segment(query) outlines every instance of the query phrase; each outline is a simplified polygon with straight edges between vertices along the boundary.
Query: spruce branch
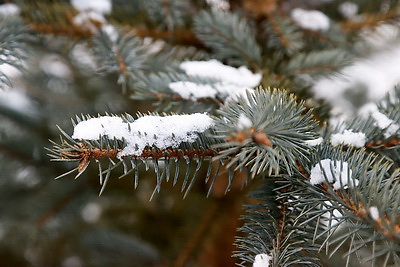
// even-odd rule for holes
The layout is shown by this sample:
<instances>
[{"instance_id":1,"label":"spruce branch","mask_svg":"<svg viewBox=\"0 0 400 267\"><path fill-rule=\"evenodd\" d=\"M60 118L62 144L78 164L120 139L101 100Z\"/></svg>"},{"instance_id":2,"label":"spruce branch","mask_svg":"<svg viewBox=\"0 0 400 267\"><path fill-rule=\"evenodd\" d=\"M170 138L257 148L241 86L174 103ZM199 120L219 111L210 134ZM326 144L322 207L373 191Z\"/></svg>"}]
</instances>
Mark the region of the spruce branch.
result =
<instances>
[{"instance_id":1,"label":"spruce branch","mask_svg":"<svg viewBox=\"0 0 400 267\"><path fill-rule=\"evenodd\" d=\"M34 40L28 28L24 25L23 21L18 18L4 16L6 17L0 17L0 22L1 26L0 31L0 65L4 64L8 64L20 70L24 68L23 64L23 60L27 58L28 46L25 44ZM4 85L11 86L11 82L7 76L0 70L0 87L1 89Z\"/></svg>"},{"instance_id":2,"label":"spruce branch","mask_svg":"<svg viewBox=\"0 0 400 267\"><path fill-rule=\"evenodd\" d=\"M318 250L318 243L312 240L318 223L314 220L308 220L312 215L312 210L308 210L308 215L305 215L305 210L298 209L291 204L296 200L293 196L295 192L301 190L301 188L294 188L292 183L283 180L275 181L268 179L249 196L257 201L253 204L249 204L245 206L247 213L242 219L245 221L244 226L239 229L246 234L244 237L238 237L236 243L239 250L233 255L242 259L241 266L246 266L245 263L250 263L254 262L255 256L259 254L267 254L272 258L270 266L319 266L319 259L316 253ZM291 192L287 194L283 194L283 192Z\"/></svg>"},{"instance_id":3,"label":"spruce branch","mask_svg":"<svg viewBox=\"0 0 400 267\"><path fill-rule=\"evenodd\" d=\"M398 170L389 175L391 164L373 154L368 153L363 150L348 148L345 152L342 147L319 146L312 156L310 165L304 166L304 178L289 178L294 183L300 183L303 189L295 199L295 206L300 209L308 209L315 206L316 200L320 203L324 203L319 211L314 212L316 218L323 223L318 226L326 229L314 237L314 241L320 238L326 239L321 243L331 255L345 243L349 241L349 249L346 255L347 260L362 248L367 246L372 249L372 261L381 260L386 257L386 264L399 262L395 255L400 252L395 244L399 241L399 225L398 206L400 201L399 194L400 187L398 185L399 174ZM337 166L322 167L324 180L321 185L311 185L313 169L325 159L331 159ZM394 244L389 246L383 246L384 242ZM341 231L344 227L349 231ZM346 178L345 172L349 176ZM311 182L309 179L311 173Z\"/></svg>"},{"instance_id":4,"label":"spruce branch","mask_svg":"<svg viewBox=\"0 0 400 267\"><path fill-rule=\"evenodd\" d=\"M43 3L36 1L28 1L21 4L22 16L28 23L30 27L37 33L57 35L65 35L81 39L92 38L93 32L87 28L81 27L74 23L74 16L77 15L77 11L68 3L50 2ZM35 13L30 11L35 10Z\"/></svg>"},{"instance_id":5,"label":"spruce branch","mask_svg":"<svg viewBox=\"0 0 400 267\"><path fill-rule=\"evenodd\" d=\"M150 18L160 26L158 27L164 27L168 29L168 31L173 31L175 28L183 26L184 22L184 15L188 8L187 2L176 0L149 0L145 2L145 6L146 10L149 14Z\"/></svg>"},{"instance_id":6,"label":"spruce branch","mask_svg":"<svg viewBox=\"0 0 400 267\"><path fill-rule=\"evenodd\" d=\"M127 87L129 86L142 76L146 68L145 62L147 55L147 50L143 45L140 39L131 34L119 35L115 41L112 37L103 31L99 31L93 41L94 45L94 53L99 62L100 67L99 71L106 73L119 73L118 83L122 85L125 92Z\"/></svg>"},{"instance_id":7,"label":"spruce branch","mask_svg":"<svg viewBox=\"0 0 400 267\"><path fill-rule=\"evenodd\" d=\"M303 32L290 20L284 17L280 17L271 16L262 24L265 33L268 37L266 44L267 48L276 50L277 56L281 53L285 55L292 56L299 52L305 45Z\"/></svg>"},{"instance_id":8,"label":"spruce branch","mask_svg":"<svg viewBox=\"0 0 400 267\"><path fill-rule=\"evenodd\" d=\"M340 49L332 49L330 50L314 51L306 53L300 53L292 57L282 69L281 72L287 75L292 76L306 73L316 75L320 74L329 73L336 71L350 63L351 56L347 52Z\"/></svg>"},{"instance_id":9,"label":"spruce branch","mask_svg":"<svg viewBox=\"0 0 400 267\"><path fill-rule=\"evenodd\" d=\"M260 69L261 50L255 39L255 34L253 29L243 18L236 14L235 14L214 10L210 12L202 11L194 20L194 32L198 38L211 48L218 58L225 61L234 66L240 66L245 65L249 66L256 71Z\"/></svg>"},{"instance_id":10,"label":"spruce branch","mask_svg":"<svg viewBox=\"0 0 400 267\"><path fill-rule=\"evenodd\" d=\"M312 118L311 111L306 111L302 103L297 104L294 96L281 89L264 89L260 88L252 92L247 92L246 96L239 97L238 103L233 102L221 107L218 111L220 117L216 121L215 131L221 142L216 144L215 148L220 149L217 158L230 158L228 166L237 165L236 169L245 167L250 169L252 177L262 173L278 175L283 170L291 174L293 170L297 168L296 160L300 159L306 161L311 151L305 141L315 139L317 135L316 130L317 124Z\"/></svg>"},{"instance_id":11,"label":"spruce branch","mask_svg":"<svg viewBox=\"0 0 400 267\"><path fill-rule=\"evenodd\" d=\"M204 133L195 131L182 133L176 137L173 132L169 137L164 134L150 136L139 129L132 128L135 122L142 118L158 116L156 114L148 115L138 114L138 120L127 114L118 118L116 115L106 118L106 121L117 121L118 124L108 125L105 122L99 126L103 128L111 127L109 133L99 134L97 138L74 138L60 128L62 136L59 144L52 141L53 147L48 149L54 161L79 161L78 167L59 176L60 178L77 171L76 179L84 173L91 161L95 161L98 165L99 171L99 179L102 186L101 194L110 177L112 171L122 166L121 178L134 172L134 184L136 189L139 178L139 170L143 165L147 171L152 165L157 178L157 185L155 191L159 191L163 180L169 181L170 177L174 175L173 184L177 184L179 175L183 173L182 191L186 190L185 195L189 192L202 166L208 161L208 169L205 181L212 177L214 181L218 173L211 174L211 158L216 155L217 151L211 148L211 144L215 143L215 140ZM71 121L75 127L75 132L80 123L92 123L94 118L82 115L82 118L76 117L76 121ZM121 127L127 131L124 136L117 132ZM131 133L136 141L142 143L129 143ZM118 138L109 136L112 131L116 133ZM109 167L102 169L105 162ZM157 148L157 144L164 146ZM174 129L166 129L170 131ZM83 133L83 137L87 134ZM182 166L186 166L185 170Z\"/></svg>"}]
</instances>

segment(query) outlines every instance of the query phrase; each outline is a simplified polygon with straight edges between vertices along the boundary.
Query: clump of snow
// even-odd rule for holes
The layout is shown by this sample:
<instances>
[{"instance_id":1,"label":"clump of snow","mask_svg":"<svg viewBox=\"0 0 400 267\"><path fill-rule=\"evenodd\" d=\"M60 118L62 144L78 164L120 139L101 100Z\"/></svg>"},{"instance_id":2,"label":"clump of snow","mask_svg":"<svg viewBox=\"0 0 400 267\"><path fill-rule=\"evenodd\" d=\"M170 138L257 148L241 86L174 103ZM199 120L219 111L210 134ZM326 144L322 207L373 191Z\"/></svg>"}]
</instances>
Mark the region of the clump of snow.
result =
<instances>
[{"instance_id":1,"label":"clump of snow","mask_svg":"<svg viewBox=\"0 0 400 267\"><path fill-rule=\"evenodd\" d=\"M79 43L75 45L71 51L71 55L70 55L72 59L83 71L88 72L90 73L95 71L96 69L96 61L90 50L84 44L80 43Z\"/></svg>"},{"instance_id":2,"label":"clump of snow","mask_svg":"<svg viewBox=\"0 0 400 267\"><path fill-rule=\"evenodd\" d=\"M106 21L104 15L111 13L112 8L112 4L111 0L88 0L84 1L78 0L71 0L71 3L79 12L73 19L74 24L81 27L86 30L90 31L91 33L95 33L99 30L99 25L101 25L103 30L107 33L110 31L110 28L104 28ZM109 34L110 38L116 34L113 33Z\"/></svg>"},{"instance_id":3,"label":"clump of snow","mask_svg":"<svg viewBox=\"0 0 400 267\"><path fill-rule=\"evenodd\" d=\"M338 133L332 134L330 140L332 145L335 146L341 144L348 145L356 147L362 147L365 145L366 141L366 137L364 133L362 132L354 132L351 130L344 130L344 132L342 133Z\"/></svg>"},{"instance_id":4,"label":"clump of snow","mask_svg":"<svg viewBox=\"0 0 400 267\"><path fill-rule=\"evenodd\" d=\"M369 211L371 218L375 220L376 221L378 220L380 216L379 215L379 211L377 207L375 206L371 206L369 209Z\"/></svg>"},{"instance_id":5,"label":"clump of snow","mask_svg":"<svg viewBox=\"0 0 400 267\"><path fill-rule=\"evenodd\" d=\"M110 24L105 24L107 25L103 25L101 29L104 33L106 33L110 40L114 43L117 41L119 34L115 27L114 26Z\"/></svg>"},{"instance_id":6,"label":"clump of snow","mask_svg":"<svg viewBox=\"0 0 400 267\"><path fill-rule=\"evenodd\" d=\"M300 8L296 8L292 10L291 15L292 19L301 27L305 29L313 30L317 31L318 30L328 30L330 26L330 20L325 14L320 11L316 10L305 10Z\"/></svg>"},{"instance_id":7,"label":"clump of snow","mask_svg":"<svg viewBox=\"0 0 400 267\"><path fill-rule=\"evenodd\" d=\"M325 100L333 106L331 114L336 117L343 116L343 119L354 114L355 110L364 104L382 99L389 91L393 90L394 86L400 82L400 72L392 66L398 66L400 63L400 47L399 47L373 54L367 58L356 61L351 65L346 67L341 70L341 75L335 74L329 77L322 78L315 81L312 88L315 98ZM353 99L349 99L348 93L357 95ZM356 105L354 101L361 102Z\"/></svg>"},{"instance_id":8,"label":"clump of snow","mask_svg":"<svg viewBox=\"0 0 400 267\"><path fill-rule=\"evenodd\" d=\"M348 1L341 3L338 8L340 13L345 17L349 19L353 18L358 13L358 9L359 9L357 4L352 2L346 2Z\"/></svg>"},{"instance_id":9,"label":"clump of snow","mask_svg":"<svg viewBox=\"0 0 400 267\"><path fill-rule=\"evenodd\" d=\"M264 253L256 255L253 263L253 267L266 267L270 266L270 262L272 259L272 257L267 254Z\"/></svg>"},{"instance_id":10,"label":"clump of snow","mask_svg":"<svg viewBox=\"0 0 400 267\"><path fill-rule=\"evenodd\" d=\"M75 8L80 11L86 11L91 10L101 14L108 14L111 12L112 8L112 1L110 0L84 0L86 1L78 0L71 0L71 3L74 7Z\"/></svg>"},{"instance_id":11,"label":"clump of snow","mask_svg":"<svg viewBox=\"0 0 400 267\"><path fill-rule=\"evenodd\" d=\"M244 66L237 68L225 65L214 59L215 60L203 61L188 61L180 63L180 68L184 70L189 76L194 76L206 78L210 78L218 80L205 89L202 86L201 92L194 92L199 89L195 87L194 83L186 84L190 87L187 89L191 92L189 95L191 100L201 98L195 95L201 94L202 97L216 97L217 95L227 100L235 100L238 95L245 95L247 89L256 87L260 83L262 76L260 73L254 74L248 68ZM188 94L184 92L185 88L178 86L177 90L174 84L171 89L180 94L184 99ZM205 95L207 91L209 95Z\"/></svg>"},{"instance_id":12,"label":"clump of snow","mask_svg":"<svg viewBox=\"0 0 400 267\"><path fill-rule=\"evenodd\" d=\"M176 82L173 82L169 84L169 88L176 93L181 97L184 99L195 101L201 98L215 98L216 93L217 95L217 90L211 86L206 84L197 84L192 82L186 81L180 81Z\"/></svg>"},{"instance_id":13,"label":"clump of snow","mask_svg":"<svg viewBox=\"0 0 400 267\"><path fill-rule=\"evenodd\" d=\"M55 55L45 55L47 56L43 57L39 64L45 73L61 78L68 79L70 79L72 76L71 70L69 68L62 60L59 56Z\"/></svg>"},{"instance_id":14,"label":"clump of snow","mask_svg":"<svg viewBox=\"0 0 400 267\"><path fill-rule=\"evenodd\" d=\"M15 67L9 64L5 63L1 64L0 65L0 73L3 73L6 77L10 78L14 78L18 77L22 75L21 71Z\"/></svg>"},{"instance_id":15,"label":"clump of snow","mask_svg":"<svg viewBox=\"0 0 400 267\"><path fill-rule=\"evenodd\" d=\"M376 124L379 128L384 130L384 138L388 138L399 132L400 128L400 125L398 124L394 121L390 119L384 114L380 112L379 112L378 108L376 104L370 103L366 105L365 105L360 109L359 114L364 116L369 115L374 119Z\"/></svg>"},{"instance_id":16,"label":"clump of snow","mask_svg":"<svg viewBox=\"0 0 400 267\"><path fill-rule=\"evenodd\" d=\"M112 138L121 139L127 135L128 131L128 123L125 123L122 118L118 117L108 116L103 116L96 118L92 118L88 120L79 122L75 127L73 132L72 138L78 139L95 140L99 139L99 136L107 136L112 139Z\"/></svg>"},{"instance_id":17,"label":"clump of snow","mask_svg":"<svg viewBox=\"0 0 400 267\"><path fill-rule=\"evenodd\" d=\"M79 123L75 126L72 138L78 139L95 140L99 139L100 135L109 137L107 138L125 139L128 145L117 155L120 157L131 155L140 155L146 146L154 146L160 149L165 149L169 147L176 148L183 142L194 143L198 137L197 133L202 133L208 129L214 124L212 118L205 114L195 113L196 114L184 115L156 116L150 115L139 118L133 122L124 122L121 118L117 117L105 116L97 118L93 118Z\"/></svg>"},{"instance_id":18,"label":"clump of snow","mask_svg":"<svg viewBox=\"0 0 400 267\"><path fill-rule=\"evenodd\" d=\"M230 6L229 2L226 0L206 0L207 4L211 6L213 9L225 11L229 10Z\"/></svg>"},{"instance_id":19,"label":"clump of snow","mask_svg":"<svg viewBox=\"0 0 400 267\"><path fill-rule=\"evenodd\" d=\"M343 186L344 189L347 184L351 183L352 170L350 170L347 162L343 161L334 161L330 159L323 159L311 169L310 179L310 183L313 185L319 184L325 182L326 180L330 183L334 182L333 187L335 190L339 189Z\"/></svg>"},{"instance_id":20,"label":"clump of snow","mask_svg":"<svg viewBox=\"0 0 400 267\"><path fill-rule=\"evenodd\" d=\"M106 22L106 20L102 14L94 11L82 11L73 18L73 20L74 24L81 27L86 30L90 31L92 33L96 33L98 30L98 25L104 25Z\"/></svg>"},{"instance_id":21,"label":"clump of snow","mask_svg":"<svg viewBox=\"0 0 400 267\"><path fill-rule=\"evenodd\" d=\"M84 221L88 223L94 223L98 222L102 213L102 208L100 204L96 202L90 202L83 207L81 211L81 216Z\"/></svg>"},{"instance_id":22,"label":"clump of snow","mask_svg":"<svg viewBox=\"0 0 400 267\"><path fill-rule=\"evenodd\" d=\"M27 115L36 116L38 111L36 106L25 93L19 88L11 88L4 90L0 90L0 105L10 109L17 110L17 111L26 113Z\"/></svg>"},{"instance_id":23,"label":"clump of snow","mask_svg":"<svg viewBox=\"0 0 400 267\"><path fill-rule=\"evenodd\" d=\"M180 68L184 70L188 75L192 76L196 76L208 78L214 78L221 81L226 83L244 87L253 87L257 86L260 82L262 77L260 73L255 74L250 71L247 67L243 66L236 68L229 66L223 64L217 60L213 59L208 61L188 61L180 63Z\"/></svg>"},{"instance_id":24,"label":"clump of snow","mask_svg":"<svg viewBox=\"0 0 400 267\"><path fill-rule=\"evenodd\" d=\"M20 9L16 4L10 3L0 4L0 16L15 16L19 15L20 11Z\"/></svg>"},{"instance_id":25,"label":"clump of snow","mask_svg":"<svg viewBox=\"0 0 400 267\"><path fill-rule=\"evenodd\" d=\"M241 114L240 115L238 119L237 125L238 129L242 130L243 129L250 128L253 124L251 120L245 115L243 113Z\"/></svg>"},{"instance_id":26,"label":"clump of snow","mask_svg":"<svg viewBox=\"0 0 400 267\"><path fill-rule=\"evenodd\" d=\"M309 146L311 147L316 146L322 143L323 142L323 138L321 137L319 137L319 138L311 140L306 140L305 143Z\"/></svg>"},{"instance_id":27,"label":"clump of snow","mask_svg":"<svg viewBox=\"0 0 400 267\"><path fill-rule=\"evenodd\" d=\"M330 221L328 222L329 227L335 226L335 225L339 224L341 220L339 219L344 216L343 215L338 209L332 209L331 207L333 206L331 202L329 201L324 201L325 205L322 206L322 209L327 210L328 210L327 212L323 214L323 217Z\"/></svg>"},{"instance_id":28,"label":"clump of snow","mask_svg":"<svg viewBox=\"0 0 400 267\"><path fill-rule=\"evenodd\" d=\"M355 44L356 48L360 47L362 49L366 46L371 49L377 50L378 49L383 50L387 50L388 45L394 44L398 44L399 30L399 24L381 24L376 27L365 29L361 32L360 37L361 37L360 41Z\"/></svg>"}]
</instances>

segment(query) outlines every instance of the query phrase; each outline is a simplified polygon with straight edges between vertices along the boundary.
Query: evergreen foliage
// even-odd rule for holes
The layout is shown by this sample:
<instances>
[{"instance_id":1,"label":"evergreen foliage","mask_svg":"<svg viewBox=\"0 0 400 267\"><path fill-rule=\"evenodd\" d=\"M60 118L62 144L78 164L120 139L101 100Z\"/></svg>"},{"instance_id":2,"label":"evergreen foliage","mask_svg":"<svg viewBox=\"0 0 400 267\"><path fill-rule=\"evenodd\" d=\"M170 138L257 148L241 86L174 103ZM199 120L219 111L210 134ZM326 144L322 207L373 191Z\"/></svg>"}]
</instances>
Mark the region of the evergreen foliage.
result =
<instances>
[{"instance_id":1,"label":"evergreen foliage","mask_svg":"<svg viewBox=\"0 0 400 267\"><path fill-rule=\"evenodd\" d=\"M0 170L3 174L0 183L0 257L6 266L234 266L258 266L257 255L268 255L265 266L400 266L400 86L400 77L395 66L380 65L382 61L399 62L399 1L262 1L98 0L94 6L88 1L41 1L19 0L0 4ZM193 121L193 128L185 128L183 117L196 114L210 121ZM150 118L157 119L143 129L167 128L154 133L133 126ZM183 119L181 124L167 122L170 117ZM292 14L296 10L305 16L301 20ZM78 126L85 130L84 134L77 134Z\"/></svg>"}]
</instances>

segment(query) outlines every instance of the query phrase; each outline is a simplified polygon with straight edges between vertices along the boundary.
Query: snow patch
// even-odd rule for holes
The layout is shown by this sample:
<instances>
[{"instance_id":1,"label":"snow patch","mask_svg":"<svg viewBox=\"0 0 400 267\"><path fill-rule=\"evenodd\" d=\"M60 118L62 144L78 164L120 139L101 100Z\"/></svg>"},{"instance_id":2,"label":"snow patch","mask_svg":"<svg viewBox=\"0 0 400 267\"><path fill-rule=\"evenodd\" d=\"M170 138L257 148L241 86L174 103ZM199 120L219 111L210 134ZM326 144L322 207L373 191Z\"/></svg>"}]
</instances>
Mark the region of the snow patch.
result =
<instances>
[{"instance_id":1,"label":"snow patch","mask_svg":"<svg viewBox=\"0 0 400 267\"><path fill-rule=\"evenodd\" d=\"M311 169L310 179L310 183L313 185L321 184L327 180L330 184L334 182L333 187L336 190L342 188L340 187L346 188L347 185L352 183L351 177L352 175L352 170L349 169L347 162L343 161L334 161L330 159L323 159Z\"/></svg>"},{"instance_id":2,"label":"snow patch","mask_svg":"<svg viewBox=\"0 0 400 267\"><path fill-rule=\"evenodd\" d=\"M92 55L90 50L83 43L79 43L75 45L71 51L71 57L74 62L75 63L81 67L83 71L88 72L90 73L95 71L96 67L96 61L94 56Z\"/></svg>"},{"instance_id":3,"label":"snow patch","mask_svg":"<svg viewBox=\"0 0 400 267\"><path fill-rule=\"evenodd\" d=\"M267 254L264 253L256 255L253 263L253 267L266 267L270 266L270 262L272 259L272 257Z\"/></svg>"},{"instance_id":4,"label":"snow patch","mask_svg":"<svg viewBox=\"0 0 400 267\"><path fill-rule=\"evenodd\" d=\"M210 85L206 84L197 84L192 82L186 81L179 81L177 82L173 82L169 84L169 88L174 92L184 99L195 101L202 98L215 98L216 94L217 94L217 90Z\"/></svg>"},{"instance_id":5,"label":"snow patch","mask_svg":"<svg viewBox=\"0 0 400 267\"><path fill-rule=\"evenodd\" d=\"M241 114L240 115L238 119L237 125L238 129L242 130L243 129L250 128L253 124L251 120L245 115L243 113Z\"/></svg>"},{"instance_id":6,"label":"snow patch","mask_svg":"<svg viewBox=\"0 0 400 267\"><path fill-rule=\"evenodd\" d=\"M102 14L91 10L89 11L83 11L76 15L73 19L74 24L80 27L85 30L89 31L94 34L98 31L99 25L104 25L106 22L106 20Z\"/></svg>"},{"instance_id":7,"label":"snow patch","mask_svg":"<svg viewBox=\"0 0 400 267\"><path fill-rule=\"evenodd\" d=\"M361 106L372 101L377 101L381 99L400 82L400 71L392 66L399 66L400 62L400 47L387 50L372 55L367 58L356 61L351 65L344 68L340 71L341 75L336 74L316 80L312 88L315 98L325 100L330 103L333 108L331 114L335 117L341 117L345 119L352 115ZM353 99L349 99L349 93L354 94ZM355 105L354 102L360 102ZM334 127L337 125L331 125Z\"/></svg>"},{"instance_id":8,"label":"snow patch","mask_svg":"<svg viewBox=\"0 0 400 267\"><path fill-rule=\"evenodd\" d=\"M322 143L323 142L323 138L321 137L319 137L319 138L311 140L306 140L305 143L309 146L311 147L316 146Z\"/></svg>"},{"instance_id":9,"label":"snow patch","mask_svg":"<svg viewBox=\"0 0 400 267\"><path fill-rule=\"evenodd\" d=\"M71 4L75 7L74 8L80 11L87 11L89 10L94 11L97 13L104 14L108 14L111 12L112 8L112 1L110 0L84 0L86 1L78 0L71 0Z\"/></svg>"},{"instance_id":10,"label":"snow patch","mask_svg":"<svg viewBox=\"0 0 400 267\"><path fill-rule=\"evenodd\" d=\"M239 95L246 96L247 89L256 87L260 83L262 76L260 73L254 74L248 68L244 66L237 68L225 65L214 59L207 61L188 61L180 63L180 68L184 70L189 76L195 76L205 78L209 78L217 80L217 81L211 84L205 89L204 87L196 88L195 83L186 84L190 87L190 94L183 92L185 90L180 86L173 85L171 89L181 94L182 98L185 96L195 100L197 94L208 97L214 97L219 96L227 101L235 101ZM194 92L197 90L201 90L201 92Z\"/></svg>"},{"instance_id":11,"label":"snow patch","mask_svg":"<svg viewBox=\"0 0 400 267\"><path fill-rule=\"evenodd\" d=\"M116 42L119 36L119 34L115 27L114 26L110 24L105 24L107 25L103 25L101 29L109 38L113 43L117 43Z\"/></svg>"},{"instance_id":12,"label":"snow patch","mask_svg":"<svg viewBox=\"0 0 400 267\"><path fill-rule=\"evenodd\" d=\"M243 66L236 68L229 66L223 64L217 60L213 59L208 61L188 61L180 63L180 68L184 70L188 75L193 76L197 76L207 78L214 78L223 82L243 87L254 87L259 85L262 76L260 73L254 74L250 71L247 67Z\"/></svg>"},{"instance_id":13,"label":"snow patch","mask_svg":"<svg viewBox=\"0 0 400 267\"><path fill-rule=\"evenodd\" d=\"M15 16L19 15L20 11L20 9L16 4L10 3L0 4L0 16Z\"/></svg>"},{"instance_id":14,"label":"snow patch","mask_svg":"<svg viewBox=\"0 0 400 267\"><path fill-rule=\"evenodd\" d=\"M71 79L72 75L71 71L68 66L64 63L60 57L56 55L48 55L44 57L43 57L39 64L43 71L48 74L54 76L61 78L67 79Z\"/></svg>"},{"instance_id":15,"label":"snow patch","mask_svg":"<svg viewBox=\"0 0 400 267\"><path fill-rule=\"evenodd\" d=\"M4 64L0 64L0 72L2 73L9 78L13 78L20 77L22 74L20 70L13 66L7 63L2 63Z\"/></svg>"},{"instance_id":16,"label":"snow patch","mask_svg":"<svg viewBox=\"0 0 400 267\"><path fill-rule=\"evenodd\" d=\"M358 13L358 9L359 9L357 4L352 2L344 2L340 4L338 8L339 12L345 17L349 19L353 18Z\"/></svg>"},{"instance_id":17,"label":"snow patch","mask_svg":"<svg viewBox=\"0 0 400 267\"><path fill-rule=\"evenodd\" d=\"M206 0L207 4L212 8L217 10L228 11L230 7L230 5L228 1L224 0Z\"/></svg>"},{"instance_id":18,"label":"snow patch","mask_svg":"<svg viewBox=\"0 0 400 267\"><path fill-rule=\"evenodd\" d=\"M121 139L126 136L126 134L128 131L128 123L126 123L119 117L104 116L96 118L92 118L88 120L80 122L75 126L74 131L72 138L79 139L94 140L98 140L100 136L107 136L111 139L115 137L117 139Z\"/></svg>"},{"instance_id":19,"label":"snow patch","mask_svg":"<svg viewBox=\"0 0 400 267\"><path fill-rule=\"evenodd\" d=\"M23 112L29 115L34 116L38 114L37 108L27 95L21 90L18 88L11 88L13 89L0 90L0 105L10 109L16 110L19 112Z\"/></svg>"},{"instance_id":20,"label":"snow patch","mask_svg":"<svg viewBox=\"0 0 400 267\"><path fill-rule=\"evenodd\" d=\"M176 148L183 142L194 143L198 137L197 134L205 131L211 127L214 123L212 118L205 114L195 113L196 114L184 115L156 116L152 115L144 116L139 118L133 122L124 122L121 118L117 117L105 116L97 118L93 118L79 123L75 126L72 138L76 139L97 140L100 135L107 136L111 139L114 138L121 140L125 138L127 145L117 156L120 157L131 155L139 156L147 146L154 146L160 149L165 149L169 147Z\"/></svg>"},{"instance_id":21,"label":"snow patch","mask_svg":"<svg viewBox=\"0 0 400 267\"><path fill-rule=\"evenodd\" d=\"M374 120L377 127L384 130L384 138L388 138L394 135L399 132L400 128L400 125L395 122L395 121L390 119L384 114L379 111L377 105L372 103L367 104L363 106L364 107L359 110L360 115L367 116L371 116Z\"/></svg>"},{"instance_id":22,"label":"snow patch","mask_svg":"<svg viewBox=\"0 0 400 267\"><path fill-rule=\"evenodd\" d=\"M365 145L366 141L366 137L364 133L362 132L354 132L351 130L344 130L344 132L343 133L339 133L333 134L332 135L330 139L332 145L335 146L341 144L348 145L356 147L362 147Z\"/></svg>"},{"instance_id":23,"label":"snow patch","mask_svg":"<svg viewBox=\"0 0 400 267\"><path fill-rule=\"evenodd\" d=\"M379 213L379 211L377 207L375 206L371 206L369 209L369 211L371 218L375 220L376 221L380 218Z\"/></svg>"},{"instance_id":24,"label":"snow patch","mask_svg":"<svg viewBox=\"0 0 400 267\"><path fill-rule=\"evenodd\" d=\"M301 27L305 29L313 30L317 31L320 30L325 31L323 30L328 30L330 26L330 20L325 14L320 11L316 10L305 10L300 8L296 8L292 10L291 15L292 19Z\"/></svg>"}]
</instances>

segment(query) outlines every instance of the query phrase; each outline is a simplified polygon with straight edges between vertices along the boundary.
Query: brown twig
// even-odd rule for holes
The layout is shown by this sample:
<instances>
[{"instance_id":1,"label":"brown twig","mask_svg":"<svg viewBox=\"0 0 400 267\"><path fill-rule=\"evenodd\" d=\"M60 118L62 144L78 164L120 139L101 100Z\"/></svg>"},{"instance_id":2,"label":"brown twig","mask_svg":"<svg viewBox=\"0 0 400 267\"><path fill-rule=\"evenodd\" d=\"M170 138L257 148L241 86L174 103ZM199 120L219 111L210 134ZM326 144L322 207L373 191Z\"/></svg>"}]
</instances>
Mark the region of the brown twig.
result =
<instances>
[{"instance_id":1,"label":"brown twig","mask_svg":"<svg viewBox=\"0 0 400 267\"><path fill-rule=\"evenodd\" d=\"M366 15L362 20L353 21L355 20L349 20L342 23L341 24L342 28L346 30L357 31L367 27L374 27L379 25L382 21L386 21L398 17L398 11L397 9L393 9L385 13L371 14Z\"/></svg>"},{"instance_id":2,"label":"brown twig","mask_svg":"<svg viewBox=\"0 0 400 267\"><path fill-rule=\"evenodd\" d=\"M280 41L283 46L287 48L289 46L289 42L285 35L283 33L281 28L274 18L273 16L270 16L268 20L270 23L272 27L272 28L276 33L277 34Z\"/></svg>"},{"instance_id":3,"label":"brown twig","mask_svg":"<svg viewBox=\"0 0 400 267\"><path fill-rule=\"evenodd\" d=\"M400 145L400 138L395 138L385 141L380 140L376 141L372 141L366 145L367 148L371 148L384 147L388 148L389 147L393 147L399 145Z\"/></svg>"},{"instance_id":4,"label":"brown twig","mask_svg":"<svg viewBox=\"0 0 400 267\"><path fill-rule=\"evenodd\" d=\"M209 149L184 149L169 148L165 149L160 149L156 150L150 149L144 149L140 155L130 155L130 157L137 158L180 158L187 157L192 158L196 156L203 157L211 157L215 156L217 152L213 150ZM112 148L108 149L105 148L101 149L97 148L91 149L87 147L82 143L78 143L76 151L69 152L70 157L64 154L60 154L60 157L66 159L72 158L77 159L88 159L95 158L93 159L110 158L116 158L118 154L123 149L118 149L116 150Z\"/></svg>"}]
</instances>

